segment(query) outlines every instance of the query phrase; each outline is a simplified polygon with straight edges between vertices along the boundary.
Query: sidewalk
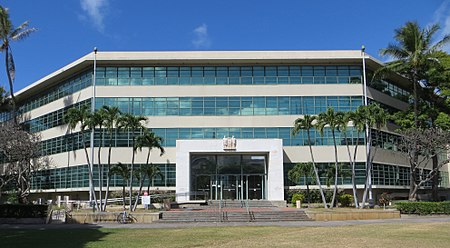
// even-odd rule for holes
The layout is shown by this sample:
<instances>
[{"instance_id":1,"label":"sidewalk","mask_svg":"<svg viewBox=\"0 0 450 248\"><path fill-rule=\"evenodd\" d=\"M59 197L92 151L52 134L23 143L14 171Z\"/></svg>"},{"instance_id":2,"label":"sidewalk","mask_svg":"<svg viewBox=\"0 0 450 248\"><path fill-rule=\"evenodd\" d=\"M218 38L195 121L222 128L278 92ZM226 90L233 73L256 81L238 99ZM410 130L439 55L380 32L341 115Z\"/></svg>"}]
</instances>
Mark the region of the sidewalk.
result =
<instances>
[{"instance_id":1,"label":"sidewalk","mask_svg":"<svg viewBox=\"0 0 450 248\"><path fill-rule=\"evenodd\" d=\"M302 221L292 222L288 221L284 222L213 222L175 223L165 223L137 224L90 224L27 224L29 225L21 224L0 224L0 229L75 229L118 228L146 228L150 229L165 228L181 228L204 227L221 227L244 226L268 226L291 227L325 227L342 226L357 225L380 224L418 223L449 222L450 224L450 216L446 215L442 216L426 216L402 215L400 219L367 220L339 221Z\"/></svg>"}]
</instances>

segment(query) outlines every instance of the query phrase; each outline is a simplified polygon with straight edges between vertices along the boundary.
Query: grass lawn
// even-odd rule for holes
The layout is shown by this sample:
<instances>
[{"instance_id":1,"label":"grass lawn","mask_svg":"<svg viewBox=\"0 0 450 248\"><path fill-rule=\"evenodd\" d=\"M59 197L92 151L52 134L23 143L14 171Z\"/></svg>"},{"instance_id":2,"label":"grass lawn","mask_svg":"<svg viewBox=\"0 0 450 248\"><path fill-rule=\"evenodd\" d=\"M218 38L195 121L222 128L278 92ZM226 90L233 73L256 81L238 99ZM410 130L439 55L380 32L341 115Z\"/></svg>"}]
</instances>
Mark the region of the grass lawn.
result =
<instances>
[{"instance_id":1,"label":"grass lawn","mask_svg":"<svg viewBox=\"0 0 450 248\"><path fill-rule=\"evenodd\" d=\"M61 248L78 247L123 247L127 248L138 247L409 247L450 247L450 223L408 223L406 224L361 225L337 227L206 227L179 229L76 229L22 230L0 229L0 247L4 248L35 247L57 247Z\"/></svg>"}]
</instances>

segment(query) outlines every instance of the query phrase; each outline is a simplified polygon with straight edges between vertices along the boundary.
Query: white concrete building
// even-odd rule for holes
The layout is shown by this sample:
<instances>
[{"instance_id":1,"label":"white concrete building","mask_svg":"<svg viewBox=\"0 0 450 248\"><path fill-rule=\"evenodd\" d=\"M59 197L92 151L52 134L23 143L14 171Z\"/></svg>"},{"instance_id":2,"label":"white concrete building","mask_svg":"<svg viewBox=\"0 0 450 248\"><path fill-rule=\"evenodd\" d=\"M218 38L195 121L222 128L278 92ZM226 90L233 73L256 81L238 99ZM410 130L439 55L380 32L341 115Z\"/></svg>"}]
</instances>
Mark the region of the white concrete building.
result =
<instances>
[{"instance_id":1,"label":"white concrete building","mask_svg":"<svg viewBox=\"0 0 450 248\"><path fill-rule=\"evenodd\" d=\"M70 132L62 119L64 114L70 107L89 106L94 103L97 109L104 105L117 106L123 112L146 116L148 120L145 125L164 139L165 154L159 157L159 151L152 151L151 162L159 166L165 177L152 181L152 190L176 190L179 202L197 199L265 199L279 202L285 199L284 190L290 187L304 187L304 179L291 183L287 178L287 172L294 164L311 160L305 134L290 135L294 120L305 114L316 115L332 106L337 111L352 111L364 103L363 78L363 59L365 59L368 75L382 65L372 57L356 51L231 51L179 52L98 52L96 56L95 101L93 101L93 81L94 53L89 54L45 77L16 93L21 112L29 129L41 134L43 151L52 161L52 169L37 172L33 180L33 192L42 197L53 199L55 195L69 195L73 199L86 199L88 190L88 169L78 129ZM374 146L378 146L372 178L375 195L387 190L405 195L409 186L409 170L407 160L397 152L397 136L389 128L374 135ZM405 110L410 89L407 80L394 74L386 81L368 83L367 97L389 109ZM338 155L340 163L349 164L345 143L361 145L357 158L357 181L360 188L364 182L365 154L363 135L349 127L347 141L341 134L338 138ZM324 172L334 163L334 153L330 132L326 130L323 136L313 130L314 153L325 180ZM114 134L112 162L131 163L131 138L129 133L121 131ZM146 150L136 154L136 167L146 162ZM111 182L113 190L119 190L124 182L116 175ZM441 176L441 187L448 186L448 173L446 167ZM350 178L340 178L340 187L350 189ZM105 164L107 160L107 149L103 149L100 162ZM101 143L98 129L95 135L95 147ZM98 171L94 167L95 185L98 190ZM8 119L8 113L1 113L0 117L3 121ZM94 164L99 162L95 155Z\"/></svg>"}]
</instances>

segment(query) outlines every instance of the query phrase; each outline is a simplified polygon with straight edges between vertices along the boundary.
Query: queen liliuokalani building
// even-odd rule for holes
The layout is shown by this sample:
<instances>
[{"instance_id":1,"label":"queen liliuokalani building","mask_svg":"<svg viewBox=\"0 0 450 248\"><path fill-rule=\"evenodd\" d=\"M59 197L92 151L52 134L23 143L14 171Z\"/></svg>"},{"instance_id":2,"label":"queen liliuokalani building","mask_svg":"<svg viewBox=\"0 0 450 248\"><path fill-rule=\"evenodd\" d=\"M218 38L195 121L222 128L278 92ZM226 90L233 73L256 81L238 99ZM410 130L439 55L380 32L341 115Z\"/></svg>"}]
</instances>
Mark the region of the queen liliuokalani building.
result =
<instances>
[{"instance_id":1,"label":"queen liliuokalani building","mask_svg":"<svg viewBox=\"0 0 450 248\"><path fill-rule=\"evenodd\" d=\"M154 180L152 189L176 190L178 202L199 199L264 199L276 202L285 200L284 192L286 188L304 187L304 178L297 182L289 182L287 172L295 163L311 161L305 132L292 137L291 131L295 119L305 114L316 115L331 107L338 111L351 111L364 104L363 77L363 54L358 50L348 51L261 51L119 52L92 52L16 93L20 113L26 118L25 125L33 132L40 133L43 154L50 158L51 168L36 172L32 182L32 193L37 197L51 199L58 195L69 195L71 199L87 200L89 191L88 168L78 129L70 131L62 118L69 108L94 105L98 109L104 105L117 106L122 112L146 116L148 120L145 125L162 138L166 153L161 157L158 150L152 151L151 162L159 166L165 177ZM372 177L374 197L388 190L406 198L409 186L409 171L407 159L397 151L398 136L389 126L375 135L373 145L378 147L374 162ZM389 79L367 84L367 95L369 102L377 102L386 109L407 110L410 87L407 80L394 74ZM349 126L346 140L338 134L339 162L349 164L344 142L359 143L356 177L358 188L363 189L365 170L365 141ZM322 135L312 129L313 147L316 161L322 170L334 165L334 150L329 129ZM125 131L114 136L112 162L131 163L131 139ZM383 64L368 55L364 55L368 75ZM444 167L440 175L440 187L448 188L448 168ZM351 177L340 177L339 182L341 189L351 190ZM114 176L111 182L112 190L121 190L121 178ZM146 153L137 152L136 166L145 163ZM93 103L93 81L94 55L96 60L95 99ZM94 134L95 146L99 145L99 129ZM94 185L98 188L98 174L94 168ZM0 117L3 122L8 119L8 113L2 113ZM107 161L107 149L103 149L102 160Z\"/></svg>"}]
</instances>

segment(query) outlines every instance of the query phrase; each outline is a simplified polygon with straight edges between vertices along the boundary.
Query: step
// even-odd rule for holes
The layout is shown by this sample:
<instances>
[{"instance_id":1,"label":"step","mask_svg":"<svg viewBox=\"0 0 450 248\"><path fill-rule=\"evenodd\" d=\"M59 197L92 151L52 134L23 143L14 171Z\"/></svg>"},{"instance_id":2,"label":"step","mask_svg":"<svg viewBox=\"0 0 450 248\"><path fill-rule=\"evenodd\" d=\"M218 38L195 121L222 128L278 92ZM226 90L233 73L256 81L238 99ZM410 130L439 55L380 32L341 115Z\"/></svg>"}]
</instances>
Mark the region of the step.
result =
<instances>
[{"instance_id":1,"label":"step","mask_svg":"<svg viewBox=\"0 0 450 248\"><path fill-rule=\"evenodd\" d=\"M221 220L227 222L236 222L261 221L265 222L290 221L310 221L311 219L306 215L304 211L299 210L295 211L287 211L280 210L276 211L252 211L249 213L245 211L224 211L220 214L217 212L193 211L173 211L163 212L160 221L165 222L217 222Z\"/></svg>"}]
</instances>

